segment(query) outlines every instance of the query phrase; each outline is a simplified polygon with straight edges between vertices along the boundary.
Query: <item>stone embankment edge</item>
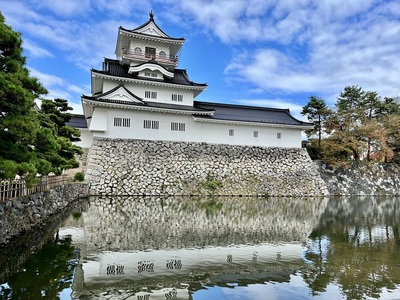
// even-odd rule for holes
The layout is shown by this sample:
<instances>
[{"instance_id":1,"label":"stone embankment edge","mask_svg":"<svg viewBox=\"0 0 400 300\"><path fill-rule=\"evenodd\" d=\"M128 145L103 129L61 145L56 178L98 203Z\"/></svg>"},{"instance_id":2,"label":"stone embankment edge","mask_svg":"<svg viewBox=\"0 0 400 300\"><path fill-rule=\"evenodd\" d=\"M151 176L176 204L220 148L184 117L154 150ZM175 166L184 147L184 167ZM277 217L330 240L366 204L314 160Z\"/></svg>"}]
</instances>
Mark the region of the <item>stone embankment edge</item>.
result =
<instances>
[{"instance_id":1,"label":"stone embankment edge","mask_svg":"<svg viewBox=\"0 0 400 300\"><path fill-rule=\"evenodd\" d=\"M320 161L314 161L322 178L326 185L330 195L335 196L400 196L400 166L395 164L389 163L365 162L363 161L355 163L345 167L338 167L334 168Z\"/></svg>"},{"instance_id":2,"label":"stone embankment edge","mask_svg":"<svg viewBox=\"0 0 400 300\"><path fill-rule=\"evenodd\" d=\"M66 185L60 186L50 190L11 200L0 202L0 226L1 230L0 239L0 245L6 244L12 239L23 233L28 231L36 226L38 226L44 222L51 216L63 210L67 207L80 199L88 197L88 184L84 183L72 183Z\"/></svg>"}]
</instances>

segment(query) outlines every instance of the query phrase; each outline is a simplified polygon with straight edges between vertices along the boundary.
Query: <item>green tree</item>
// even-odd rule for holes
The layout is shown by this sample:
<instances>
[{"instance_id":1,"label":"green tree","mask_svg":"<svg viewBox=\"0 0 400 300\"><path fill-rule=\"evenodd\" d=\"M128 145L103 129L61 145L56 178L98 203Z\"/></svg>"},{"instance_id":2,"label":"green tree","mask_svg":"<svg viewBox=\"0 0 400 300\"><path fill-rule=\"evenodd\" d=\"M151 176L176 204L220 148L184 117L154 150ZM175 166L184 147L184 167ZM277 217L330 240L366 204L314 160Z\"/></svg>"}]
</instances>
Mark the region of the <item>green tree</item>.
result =
<instances>
[{"instance_id":1,"label":"green tree","mask_svg":"<svg viewBox=\"0 0 400 300\"><path fill-rule=\"evenodd\" d=\"M42 100L41 112L35 104L35 99L48 93L36 78L31 77L25 65L26 59L22 54L22 40L19 33L13 31L11 27L5 24L5 18L0 14L0 179L15 178L16 174L26 179L28 185L34 184L37 179L37 175L46 175L52 172L59 174L65 169L78 167L78 163L75 159L75 153L81 153L81 148L71 143L79 140L79 130L66 125L72 116L68 111L72 109L64 99Z\"/></svg>"},{"instance_id":2,"label":"green tree","mask_svg":"<svg viewBox=\"0 0 400 300\"><path fill-rule=\"evenodd\" d=\"M308 138L307 151L312 159L323 159L321 144L323 135L326 133L326 124L325 124L332 112L328 107L324 99L316 96L311 96L308 103L302 108L301 114L306 116L308 120L314 124L314 127L305 131Z\"/></svg>"},{"instance_id":3,"label":"green tree","mask_svg":"<svg viewBox=\"0 0 400 300\"><path fill-rule=\"evenodd\" d=\"M333 136L337 135L340 139L336 138L337 142L341 140L340 145L350 154L348 158L352 156L354 160L358 160L361 158L363 147L363 142L359 131L361 122L362 121L360 117L363 112L363 106L365 94L361 87L355 86L349 86L344 88L337 99L336 106L337 110L336 115L331 121L331 131L333 132Z\"/></svg>"},{"instance_id":4,"label":"green tree","mask_svg":"<svg viewBox=\"0 0 400 300\"><path fill-rule=\"evenodd\" d=\"M13 31L11 27L5 24L5 19L0 12L0 171L0 178L13 178L17 174L26 177L29 181L34 179L42 162L36 160L34 145L39 126L39 122L37 118L37 113L34 109L35 104L34 101L38 97L47 93L46 89L41 85L37 79L30 76L29 72L25 66L26 59L22 54L22 40L19 33Z\"/></svg>"},{"instance_id":5,"label":"green tree","mask_svg":"<svg viewBox=\"0 0 400 300\"><path fill-rule=\"evenodd\" d=\"M329 116L331 115L332 111L328 107L324 99L316 96L311 96L309 101L303 108L301 112L302 115L305 115L310 122L314 123L314 128L309 129L305 132L308 138L317 135L318 139L318 146L322 145L321 144L322 136L324 129L324 123Z\"/></svg>"},{"instance_id":6,"label":"green tree","mask_svg":"<svg viewBox=\"0 0 400 300\"><path fill-rule=\"evenodd\" d=\"M384 158L389 161L393 155L393 147L390 142L394 145L397 139L392 139L396 130L395 121L391 115L397 110L395 103L389 98L382 99L377 92L369 91L364 91L361 87L355 86L347 86L340 94L335 105L337 110L326 123L330 134L323 144L322 150L328 161L340 161L345 162L351 160L357 161L365 158L368 160L381 160Z\"/></svg>"},{"instance_id":7,"label":"green tree","mask_svg":"<svg viewBox=\"0 0 400 300\"><path fill-rule=\"evenodd\" d=\"M40 127L36 145L36 149L38 153L38 157L50 162L52 167L50 171L60 175L63 170L78 167L79 165L75 158L75 154L82 154L82 149L78 146L72 144L72 142L79 141L80 134L79 130L65 124L73 117L68 111L73 110L69 106L67 100L58 98L53 100L44 99L41 104Z\"/></svg>"},{"instance_id":8,"label":"green tree","mask_svg":"<svg viewBox=\"0 0 400 300\"><path fill-rule=\"evenodd\" d=\"M392 157L385 156L384 159L386 162L391 160L396 163L400 163L400 104L396 103L393 98L386 98L383 100L383 104L379 111L380 115L380 120L383 124L387 133L387 142L388 146L391 150Z\"/></svg>"}]
</instances>

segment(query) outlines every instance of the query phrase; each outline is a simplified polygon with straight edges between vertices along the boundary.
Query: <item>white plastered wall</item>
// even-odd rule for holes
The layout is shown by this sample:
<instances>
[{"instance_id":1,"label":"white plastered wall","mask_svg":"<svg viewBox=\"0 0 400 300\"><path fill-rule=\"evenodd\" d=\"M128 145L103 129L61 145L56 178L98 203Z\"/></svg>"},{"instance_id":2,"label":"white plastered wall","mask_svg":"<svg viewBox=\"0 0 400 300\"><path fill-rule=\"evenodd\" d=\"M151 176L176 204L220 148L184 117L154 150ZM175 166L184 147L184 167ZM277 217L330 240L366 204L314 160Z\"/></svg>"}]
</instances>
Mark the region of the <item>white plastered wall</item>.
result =
<instances>
[{"instance_id":1,"label":"white plastered wall","mask_svg":"<svg viewBox=\"0 0 400 300\"><path fill-rule=\"evenodd\" d=\"M167 87L150 85L148 84L143 84L124 82L125 87L132 92L137 96L144 99L145 101L166 103L173 104L192 106L193 104L193 90ZM104 92L108 91L116 87L121 82L117 81L105 81L103 89ZM152 91L157 92L157 99L145 99L145 91ZM172 101L171 94L178 94L183 95L183 102Z\"/></svg>"},{"instance_id":2,"label":"white plastered wall","mask_svg":"<svg viewBox=\"0 0 400 300\"><path fill-rule=\"evenodd\" d=\"M267 147L282 147L297 148L301 147L301 130L299 129L269 127L265 126L251 126L245 125L195 122L191 115L183 115L164 113L117 109L109 109L107 115L107 131L96 131L92 133L96 137L131 139L156 140L173 141L198 142L203 142L217 144L248 145ZM121 118L126 118L130 119L130 127L126 127L114 126L114 117ZM159 129L151 129L143 128L144 120L159 121ZM171 131L171 122L185 123L185 131ZM229 136L229 129L234 129L234 136ZM258 137L253 137L254 131L258 131ZM281 139L277 138L277 133L281 133ZM96 116L103 116L103 113ZM101 122L105 122L104 118Z\"/></svg>"}]
</instances>

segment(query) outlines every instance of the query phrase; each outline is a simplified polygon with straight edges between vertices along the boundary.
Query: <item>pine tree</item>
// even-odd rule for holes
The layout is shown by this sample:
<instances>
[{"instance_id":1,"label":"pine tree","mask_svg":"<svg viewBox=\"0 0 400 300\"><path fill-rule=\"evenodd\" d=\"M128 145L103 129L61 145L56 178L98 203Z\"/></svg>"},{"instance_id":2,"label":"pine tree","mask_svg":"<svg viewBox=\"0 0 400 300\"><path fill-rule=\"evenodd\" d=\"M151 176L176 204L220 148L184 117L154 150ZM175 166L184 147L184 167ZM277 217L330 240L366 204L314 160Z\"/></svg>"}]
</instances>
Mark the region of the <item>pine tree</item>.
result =
<instances>
[{"instance_id":1,"label":"pine tree","mask_svg":"<svg viewBox=\"0 0 400 300\"><path fill-rule=\"evenodd\" d=\"M18 175L34 178L41 163L37 161L34 146L35 141L39 124L34 100L40 96L47 93L46 89L41 85L37 79L30 76L27 68L25 67L26 59L22 54L22 40L20 34L13 31L11 27L5 24L5 19L0 12L0 178L12 178Z\"/></svg>"}]
</instances>

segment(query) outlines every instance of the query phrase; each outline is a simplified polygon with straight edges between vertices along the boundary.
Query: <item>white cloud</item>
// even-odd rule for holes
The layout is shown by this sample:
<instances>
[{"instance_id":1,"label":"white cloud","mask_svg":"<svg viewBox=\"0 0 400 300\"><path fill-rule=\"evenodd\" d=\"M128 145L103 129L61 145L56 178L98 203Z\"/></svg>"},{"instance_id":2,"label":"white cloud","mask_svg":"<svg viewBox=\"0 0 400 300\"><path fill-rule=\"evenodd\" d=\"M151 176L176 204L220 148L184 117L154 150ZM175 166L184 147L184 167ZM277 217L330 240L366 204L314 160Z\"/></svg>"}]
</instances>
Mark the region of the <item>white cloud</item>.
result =
<instances>
[{"instance_id":1,"label":"white cloud","mask_svg":"<svg viewBox=\"0 0 400 300\"><path fill-rule=\"evenodd\" d=\"M54 55L47 50L39 46L30 40L28 39L24 39L23 42L23 48L29 52L29 56L32 57L37 58L54 57Z\"/></svg>"},{"instance_id":2,"label":"white cloud","mask_svg":"<svg viewBox=\"0 0 400 300\"><path fill-rule=\"evenodd\" d=\"M358 85L367 90L374 90L383 96L394 96L400 89L398 79L400 75L400 42L400 1L362 0L297 0L235 0L203 0L181 1L167 0L139 1L119 0L114 1L98 0L78 0L64 1L42 0L6 1L0 0L0 4L9 24L15 29L30 34L23 37L26 49L30 52L32 57L45 57L54 54L39 45L45 41L51 48L60 50L60 60L67 60L85 71L91 68L99 68L104 57L114 57L117 28L121 25L127 28L134 28L147 20L147 14L152 8L155 13L157 23L163 28L163 22L174 22L192 34L202 32L212 38L216 37L232 49L233 57L223 57L228 63L224 71L228 81L234 84L239 82L253 94L262 97L262 93L279 92L289 96L298 93L316 94L331 99L347 85ZM82 90L76 83L74 88L64 82L63 87L72 95ZM42 80L58 80L44 75ZM48 89L53 89L42 81Z\"/></svg>"},{"instance_id":3,"label":"white cloud","mask_svg":"<svg viewBox=\"0 0 400 300\"><path fill-rule=\"evenodd\" d=\"M400 50L399 35L400 37L400 23L398 13L399 4L392 2L376 5L376 1L320 1L314 6L304 1L292 5L287 1L281 1L273 7L270 15L274 21L266 21L268 28L263 29L263 35L257 36L269 40L273 40L276 44L255 43L256 49L250 54L247 49L237 53L225 70L226 74L233 80L252 83L255 89L260 88L266 91L276 90L286 93L296 93L301 92L329 94L337 93L347 85L358 85L367 90L373 90L384 96L393 96L395 92L399 90L400 62L398 54ZM224 42L229 33L222 35L216 29L215 32ZM299 56L298 52L291 52L293 48L304 49L304 54ZM251 35L242 35L242 39L254 40ZM252 30L247 27L246 31Z\"/></svg>"},{"instance_id":4,"label":"white cloud","mask_svg":"<svg viewBox=\"0 0 400 300\"><path fill-rule=\"evenodd\" d=\"M67 17L73 15L82 15L86 14L90 7L91 0L71 0L65 1L43 0L31 0L31 3L35 6L40 9L48 9L53 13L61 17Z\"/></svg>"},{"instance_id":5,"label":"white cloud","mask_svg":"<svg viewBox=\"0 0 400 300\"><path fill-rule=\"evenodd\" d=\"M79 100L78 104L77 102L69 102L69 106L72 107L73 110L71 111L70 112L74 114L83 114L83 110L81 102Z\"/></svg>"},{"instance_id":6,"label":"white cloud","mask_svg":"<svg viewBox=\"0 0 400 300\"><path fill-rule=\"evenodd\" d=\"M72 85L68 85L67 88L69 91L80 95L85 94L90 94L90 86L82 86Z\"/></svg>"},{"instance_id":7,"label":"white cloud","mask_svg":"<svg viewBox=\"0 0 400 300\"><path fill-rule=\"evenodd\" d=\"M65 84L64 81L65 80L61 78L50 74L46 74L39 71L33 68L29 68L30 74L31 76L39 79L43 86L48 87L57 86L61 86Z\"/></svg>"},{"instance_id":8,"label":"white cloud","mask_svg":"<svg viewBox=\"0 0 400 300\"><path fill-rule=\"evenodd\" d=\"M46 87L49 93L42 98L51 99L59 98L68 100L70 106L74 108L73 113L78 114L82 113L82 109L80 101L80 96L85 93L87 94L91 87L86 86L82 86L82 87L69 83L64 79L54 75L50 74L43 73L33 68L29 68L30 76L38 78L42 85Z\"/></svg>"}]
</instances>

